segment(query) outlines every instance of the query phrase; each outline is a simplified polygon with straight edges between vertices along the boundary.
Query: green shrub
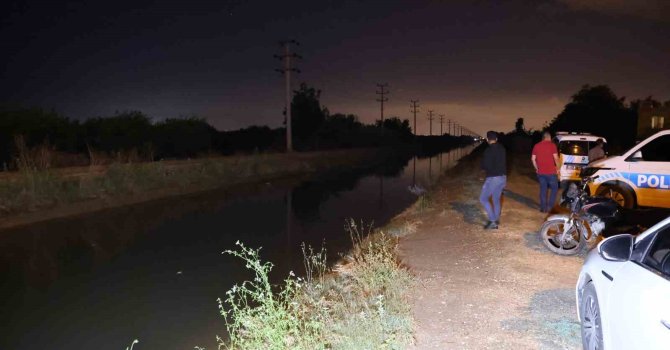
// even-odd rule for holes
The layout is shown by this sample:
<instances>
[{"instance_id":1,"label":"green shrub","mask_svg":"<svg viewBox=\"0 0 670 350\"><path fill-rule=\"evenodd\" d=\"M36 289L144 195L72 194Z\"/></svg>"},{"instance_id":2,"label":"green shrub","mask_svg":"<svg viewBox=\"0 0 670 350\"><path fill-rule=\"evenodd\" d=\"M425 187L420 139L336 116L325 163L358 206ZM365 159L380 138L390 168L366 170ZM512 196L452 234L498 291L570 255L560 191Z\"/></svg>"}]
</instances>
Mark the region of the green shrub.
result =
<instances>
[{"instance_id":1,"label":"green shrub","mask_svg":"<svg viewBox=\"0 0 670 350\"><path fill-rule=\"evenodd\" d=\"M232 349L313 349L324 348L319 340L321 329L318 321L303 317L300 304L295 301L301 287L302 280L296 277L291 273L279 290L274 291L268 277L273 265L268 262L261 262L257 250L248 248L238 241L239 251L228 250L224 252L242 259L246 263L246 267L254 272L255 276L252 281L245 281L240 285L236 285L226 293L226 303L228 310L224 309L223 302L219 299L220 312L224 316L229 337L229 344L220 344Z\"/></svg>"},{"instance_id":2,"label":"green shrub","mask_svg":"<svg viewBox=\"0 0 670 350\"><path fill-rule=\"evenodd\" d=\"M281 286L272 286L267 278L273 264L260 261L258 251L246 247L237 241L240 250L224 252L242 259L246 267L254 272L254 279L235 286L227 292L225 303L219 299L219 308L226 321L229 339L225 342L219 338L220 347L231 349L351 349L405 348L412 340L412 323L411 313L406 299L408 291L414 282L410 274L397 262L395 250L396 241L382 232L372 234L372 226L357 225L351 219L346 226L354 244L346 264L340 264L336 274L330 274L326 264L326 253L324 249L316 251L309 247L302 246L306 273L304 278L297 277L291 272Z\"/></svg>"}]
</instances>

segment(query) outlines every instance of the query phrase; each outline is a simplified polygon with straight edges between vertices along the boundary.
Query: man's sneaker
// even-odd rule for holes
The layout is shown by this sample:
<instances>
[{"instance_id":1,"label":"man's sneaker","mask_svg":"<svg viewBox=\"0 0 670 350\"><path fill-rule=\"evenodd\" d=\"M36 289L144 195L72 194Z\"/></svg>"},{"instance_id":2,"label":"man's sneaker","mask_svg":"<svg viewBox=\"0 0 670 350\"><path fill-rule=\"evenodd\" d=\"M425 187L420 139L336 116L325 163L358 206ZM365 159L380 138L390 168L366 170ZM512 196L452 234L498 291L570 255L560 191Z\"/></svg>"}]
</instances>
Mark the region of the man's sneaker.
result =
<instances>
[{"instance_id":1,"label":"man's sneaker","mask_svg":"<svg viewBox=\"0 0 670 350\"><path fill-rule=\"evenodd\" d=\"M484 227L484 229L498 229L498 225L497 223L493 221L489 221Z\"/></svg>"}]
</instances>

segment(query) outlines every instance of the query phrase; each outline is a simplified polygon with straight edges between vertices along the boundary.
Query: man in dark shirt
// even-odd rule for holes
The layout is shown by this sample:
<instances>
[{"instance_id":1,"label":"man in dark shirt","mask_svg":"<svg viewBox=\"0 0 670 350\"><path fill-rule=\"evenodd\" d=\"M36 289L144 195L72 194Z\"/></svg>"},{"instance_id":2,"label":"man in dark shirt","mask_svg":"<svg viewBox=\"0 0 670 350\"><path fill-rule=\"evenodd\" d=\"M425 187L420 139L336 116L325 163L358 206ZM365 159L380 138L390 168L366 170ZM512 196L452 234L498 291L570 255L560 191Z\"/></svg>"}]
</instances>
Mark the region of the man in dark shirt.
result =
<instances>
[{"instance_id":1,"label":"man in dark shirt","mask_svg":"<svg viewBox=\"0 0 670 350\"><path fill-rule=\"evenodd\" d=\"M489 220L484 227L486 229L498 229L501 207L500 199L504 188L506 184L506 152L504 147L497 142L497 133L493 131L487 131L487 138L488 146L484 153L481 162L481 167L485 174L486 178L481 190L480 201L484 207Z\"/></svg>"}]
</instances>

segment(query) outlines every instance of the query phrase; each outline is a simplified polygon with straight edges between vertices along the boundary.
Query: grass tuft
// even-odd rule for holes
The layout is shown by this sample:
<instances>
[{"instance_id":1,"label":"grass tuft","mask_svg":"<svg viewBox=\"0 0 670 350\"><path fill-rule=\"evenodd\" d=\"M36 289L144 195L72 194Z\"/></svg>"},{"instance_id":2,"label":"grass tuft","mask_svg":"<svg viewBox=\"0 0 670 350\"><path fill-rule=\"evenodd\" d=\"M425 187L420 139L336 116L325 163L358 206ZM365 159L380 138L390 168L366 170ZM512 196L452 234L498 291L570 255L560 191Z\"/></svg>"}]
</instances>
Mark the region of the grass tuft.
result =
<instances>
[{"instance_id":1,"label":"grass tuft","mask_svg":"<svg viewBox=\"0 0 670 350\"><path fill-rule=\"evenodd\" d=\"M337 266L336 273L331 273L326 264L326 251L322 249L318 251L303 245L303 250L306 273L304 278L289 274L281 286L271 286L268 277L273 264L259 260L258 250L251 249L238 242L238 250L225 252L241 259L246 263L246 267L254 272L254 279L235 286L227 292L226 302L220 301L220 310L226 321L229 341L220 340L219 347L229 349L362 349L381 348L396 349L403 348L412 342L412 330L413 324L407 300L407 294L414 282L413 277L398 263L395 250L397 241L382 231L373 232L371 225L356 224L352 219L345 225L354 245L345 262Z\"/></svg>"},{"instance_id":2,"label":"grass tuft","mask_svg":"<svg viewBox=\"0 0 670 350\"><path fill-rule=\"evenodd\" d=\"M429 194L424 194L420 196L415 204L415 210L417 213L421 213L431 209L432 205L432 199Z\"/></svg>"},{"instance_id":3,"label":"grass tuft","mask_svg":"<svg viewBox=\"0 0 670 350\"><path fill-rule=\"evenodd\" d=\"M412 234L416 232L421 221L417 220L411 221L408 220L398 225L394 225L387 228L386 232L390 235L394 237L403 237Z\"/></svg>"}]
</instances>

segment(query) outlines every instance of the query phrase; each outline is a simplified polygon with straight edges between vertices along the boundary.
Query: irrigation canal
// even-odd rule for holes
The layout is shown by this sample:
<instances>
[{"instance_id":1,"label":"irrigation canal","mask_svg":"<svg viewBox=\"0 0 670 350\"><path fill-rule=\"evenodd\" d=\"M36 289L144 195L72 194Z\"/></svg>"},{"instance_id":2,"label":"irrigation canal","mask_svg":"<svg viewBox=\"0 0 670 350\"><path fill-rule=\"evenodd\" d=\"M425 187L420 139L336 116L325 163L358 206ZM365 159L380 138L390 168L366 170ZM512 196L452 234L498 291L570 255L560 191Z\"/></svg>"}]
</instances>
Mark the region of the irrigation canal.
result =
<instances>
[{"instance_id":1,"label":"irrigation canal","mask_svg":"<svg viewBox=\"0 0 670 350\"><path fill-rule=\"evenodd\" d=\"M235 284L251 277L237 258L220 254L224 249L234 249L237 239L251 247L262 247L261 257L274 263L273 278L281 279L290 271L303 271L301 242L319 248L325 242L329 257L335 259L350 247L350 238L343 228L346 218L382 225L413 203L417 196L407 189L415 184L427 189L439 175L472 150L471 146L428 157L395 160L376 169L352 172L339 172L306 181L288 180L245 187L233 192L215 191L112 209L76 217L55 220L0 232L0 349L24 350L45 349L78 349L123 350L135 338L141 341L134 349L193 349L196 345L216 350L216 336L225 334L224 320L219 314L216 300Z\"/></svg>"}]
</instances>

